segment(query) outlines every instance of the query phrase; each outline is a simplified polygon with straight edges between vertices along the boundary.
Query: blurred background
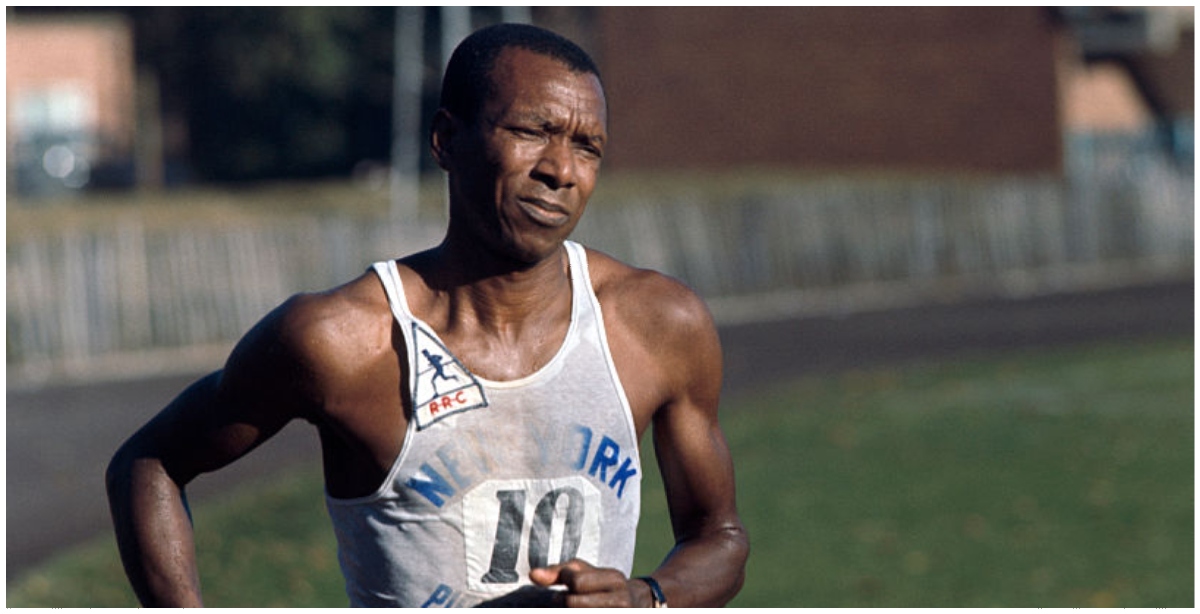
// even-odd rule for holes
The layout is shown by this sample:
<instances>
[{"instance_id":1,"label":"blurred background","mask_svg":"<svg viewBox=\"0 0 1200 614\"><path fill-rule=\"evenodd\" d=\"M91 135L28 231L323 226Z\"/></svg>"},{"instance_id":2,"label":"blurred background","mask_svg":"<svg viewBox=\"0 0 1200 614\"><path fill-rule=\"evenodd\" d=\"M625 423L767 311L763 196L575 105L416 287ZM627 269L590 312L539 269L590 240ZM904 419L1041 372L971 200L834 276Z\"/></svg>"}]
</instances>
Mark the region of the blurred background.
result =
<instances>
[{"instance_id":1,"label":"blurred background","mask_svg":"<svg viewBox=\"0 0 1200 614\"><path fill-rule=\"evenodd\" d=\"M447 53L473 29L501 21L533 22L580 42L600 65L609 103L611 140L602 180L575 238L627 261L680 277L708 300L726 344L726 421L737 423L754 396L802 377L839 377L910 360L1114 340L1170 339L1187 345L1171 359L1187 363L1174 413L1190 445L1194 195L1194 11L1193 7L820 8L449 7L107 8L6 8L6 299L8 578L37 577L37 565L107 531L100 472L120 441L199 373L218 367L238 337L290 293L328 288L359 274L371 263L437 244L445 221L443 182L425 144ZM250 458L245 474L266 479L312 464L314 442L309 434L293 434ZM839 605L969 605L974 592L956 589L931 602L888 592L877 575L858 574ZM1108 575L1100 588L1067 588L1032 605L1128 605L1132 579ZM939 564L928 547L897 554L909 581ZM847 529L846 539L886 544L891 525L876 518ZM805 605L804 598L764 590L740 598L753 605ZM1191 529L1191 480L1185 481L1187 520L1153 518L1170 536ZM1022 581L1049 590L1057 576L1036 565ZM1156 560L1174 570L1193 566L1190 548ZM1165 599L1168 605L1191 605L1191 584ZM210 485L215 497L239 482L227 477ZM836 421L832 443L846 442Z\"/></svg>"}]
</instances>

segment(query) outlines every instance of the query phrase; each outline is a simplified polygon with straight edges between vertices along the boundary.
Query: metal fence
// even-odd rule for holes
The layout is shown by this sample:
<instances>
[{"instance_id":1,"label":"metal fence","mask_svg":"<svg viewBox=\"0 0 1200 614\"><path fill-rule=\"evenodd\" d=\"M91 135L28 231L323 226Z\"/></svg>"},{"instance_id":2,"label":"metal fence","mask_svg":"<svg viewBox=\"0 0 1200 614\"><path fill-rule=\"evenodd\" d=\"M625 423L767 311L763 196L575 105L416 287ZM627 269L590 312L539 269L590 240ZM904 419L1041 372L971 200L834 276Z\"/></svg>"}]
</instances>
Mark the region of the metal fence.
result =
<instances>
[{"instance_id":1,"label":"metal fence","mask_svg":"<svg viewBox=\"0 0 1200 614\"><path fill-rule=\"evenodd\" d=\"M593 203L575 238L637 265L657 269L684 280L709 300L719 321L791 312L819 297L836 297L841 305L868 297L926 296L956 288L1011 288L1014 283L1033 290L1067 290L1088 282L1121 283L1135 276L1191 276L1193 264L1193 177L1150 149L1093 142L1075 149L1065 178L877 180L849 177L767 182L721 196L687 188L641 202ZM152 230L132 213L100 228L7 239L7 365L10 384L216 365L236 339L291 293L328 288L360 274L370 262L415 251L439 240L442 228L312 215Z\"/></svg>"}]
</instances>

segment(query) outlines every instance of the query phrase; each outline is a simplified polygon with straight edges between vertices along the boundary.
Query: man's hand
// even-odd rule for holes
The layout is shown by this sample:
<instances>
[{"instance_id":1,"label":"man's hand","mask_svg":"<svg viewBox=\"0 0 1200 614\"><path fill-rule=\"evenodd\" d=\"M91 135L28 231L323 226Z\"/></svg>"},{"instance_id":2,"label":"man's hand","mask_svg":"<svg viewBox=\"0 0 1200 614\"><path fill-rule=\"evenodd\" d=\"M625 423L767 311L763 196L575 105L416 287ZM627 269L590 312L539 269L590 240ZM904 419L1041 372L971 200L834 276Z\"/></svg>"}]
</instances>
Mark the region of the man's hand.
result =
<instances>
[{"instance_id":1,"label":"man's hand","mask_svg":"<svg viewBox=\"0 0 1200 614\"><path fill-rule=\"evenodd\" d=\"M598 568L577 558L566 563L531 570L530 578L536 585L544 587L563 586L566 590L561 593L560 605L567 607L633 607L649 605L649 588L643 582L626 578L620 571L608 568Z\"/></svg>"}]
</instances>

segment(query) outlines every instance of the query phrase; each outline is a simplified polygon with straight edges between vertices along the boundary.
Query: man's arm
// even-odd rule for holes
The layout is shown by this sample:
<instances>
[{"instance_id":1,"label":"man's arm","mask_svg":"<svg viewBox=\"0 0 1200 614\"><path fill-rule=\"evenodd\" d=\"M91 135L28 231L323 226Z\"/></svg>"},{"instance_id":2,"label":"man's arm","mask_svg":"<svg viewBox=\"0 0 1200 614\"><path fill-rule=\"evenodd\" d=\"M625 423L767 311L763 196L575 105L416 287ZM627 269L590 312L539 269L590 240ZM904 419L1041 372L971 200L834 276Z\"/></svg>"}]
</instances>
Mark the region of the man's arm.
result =
<instances>
[{"instance_id":1,"label":"man's arm","mask_svg":"<svg viewBox=\"0 0 1200 614\"><path fill-rule=\"evenodd\" d=\"M287 302L257 325L236 347L224 369L195 382L121 446L109 464L105 480L121 559L139 601L146 606L202 606L189 510L183 488L199 474L216 470L238 459L282 429L290 420L301 415L305 393L289 382L298 382L295 352L289 345L289 327L294 325Z\"/></svg>"},{"instance_id":2,"label":"man's arm","mask_svg":"<svg viewBox=\"0 0 1200 614\"><path fill-rule=\"evenodd\" d=\"M653 440L666 491L676 545L653 574L670 606L719 606L728 602L741 588L750 544L737 512L732 459L716 416L722 379L721 349L715 326L704 303L686 286L653 272L628 273L629 268L594 252L590 253L598 288L604 286L605 322L615 357L641 433L648 423L653 425ZM642 580L626 578L617 570L596 568L580 560L531 572L531 578L539 585L563 584L569 589L563 596L564 605L613 607L624 605L651 606L651 587Z\"/></svg>"},{"instance_id":3,"label":"man's arm","mask_svg":"<svg viewBox=\"0 0 1200 614\"><path fill-rule=\"evenodd\" d=\"M731 600L742 586L749 549L748 535L737 513L733 463L728 446L718 421L718 407L722 376L721 351L718 336L706 308L693 295L664 355L665 373L678 375L672 387L675 393L653 416L653 439L666 493L676 545L653 575L671 606L692 607L719 607Z\"/></svg>"}]
</instances>

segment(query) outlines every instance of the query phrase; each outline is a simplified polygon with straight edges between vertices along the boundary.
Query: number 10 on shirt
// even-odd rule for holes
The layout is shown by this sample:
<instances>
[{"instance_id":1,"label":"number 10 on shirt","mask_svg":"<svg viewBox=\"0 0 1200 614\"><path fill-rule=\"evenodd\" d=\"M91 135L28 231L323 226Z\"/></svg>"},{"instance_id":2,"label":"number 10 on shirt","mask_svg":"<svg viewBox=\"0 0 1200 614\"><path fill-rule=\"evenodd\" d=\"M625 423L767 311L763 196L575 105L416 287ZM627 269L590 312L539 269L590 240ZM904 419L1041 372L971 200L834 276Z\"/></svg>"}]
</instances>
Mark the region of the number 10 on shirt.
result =
<instances>
[{"instance_id":1,"label":"number 10 on shirt","mask_svg":"<svg viewBox=\"0 0 1200 614\"><path fill-rule=\"evenodd\" d=\"M518 584L527 583L530 569L565 562L573 557L596 563L600 540L600 491L581 476L571 476L560 479L542 480L494 480L480 484L464 497L464 529L466 545L467 580L470 590L498 594L510 591Z\"/></svg>"}]
</instances>

